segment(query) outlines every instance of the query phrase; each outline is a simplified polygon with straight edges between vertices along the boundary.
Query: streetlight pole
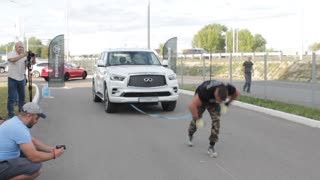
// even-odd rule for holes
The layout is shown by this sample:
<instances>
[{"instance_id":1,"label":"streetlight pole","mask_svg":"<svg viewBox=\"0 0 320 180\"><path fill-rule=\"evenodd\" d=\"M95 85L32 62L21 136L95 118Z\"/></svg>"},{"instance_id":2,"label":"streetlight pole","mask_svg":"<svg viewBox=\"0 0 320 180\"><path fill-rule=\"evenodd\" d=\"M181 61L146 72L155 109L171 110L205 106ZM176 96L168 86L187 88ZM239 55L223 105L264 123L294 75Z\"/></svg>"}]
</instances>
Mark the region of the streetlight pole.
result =
<instances>
[{"instance_id":1,"label":"streetlight pole","mask_svg":"<svg viewBox=\"0 0 320 180\"><path fill-rule=\"evenodd\" d=\"M66 16L66 23L65 27L66 25L65 40L65 44L66 44L65 48L66 52L65 52L67 60L65 61L68 62L69 62L69 44L68 39L69 41L68 26L68 6L69 2L68 4L69 1L67 0L66 3L65 18Z\"/></svg>"},{"instance_id":2,"label":"streetlight pole","mask_svg":"<svg viewBox=\"0 0 320 180\"><path fill-rule=\"evenodd\" d=\"M240 30L236 29L236 51L238 54L239 50L239 31Z\"/></svg>"},{"instance_id":3,"label":"streetlight pole","mask_svg":"<svg viewBox=\"0 0 320 180\"><path fill-rule=\"evenodd\" d=\"M233 45L232 43L233 47L232 53L235 53L235 28L233 28Z\"/></svg>"},{"instance_id":4,"label":"streetlight pole","mask_svg":"<svg viewBox=\"0 0 320 180\"><path fill-rule=\"evenodd\" d=\"M229 52L228 51L228 32L226 32L225 39L225 53Z\"/></svg>"},{"instance_id":5,"label":"streetlight pole","mask_svg":"<svg viewBox=\"0 0 320 180\"><path fill-rule=\"evenodd\" d=\"M147 41L148 47L149 50L150 48L150 0L148 2L148 13L147 18L148 16L147 20L147 24L148 32L147 39L148 43Z\"/></svg>"},{"instance_id":6,"label":"streetlight pole","mask_svg":"<svg viewBox=\"0 0 320 180\"><path fill-rule=\"evenodd\" d=\"M20 10L18 11L20 11L20 15L21 13L22 15L17 16L17 21L15 27L16 34L15 35L15 41L24 40L24 36L23 35L25 31L25 29L24 25L22 29L22 25L21 21L25 21L24 17L24 13L23 12L22 14ZM14 4L19 8L19 6L23 8L26 8L24 7L28 6L32 5L32 2L29 1L19 2L16 0L9 0L9 2Z\"/></svg>"},{"instance_id":7,"label":"streetlight pole","mask_svg":"<svg viewBox=\"0 0 320 180\"><path fill-rule=\"evenodd\" d=\"M300 33L301 39L301 49L300 56L300 60L303 60L303 51L304 47L303 49L304 43L304 27L303 29L304 25L304 12L303 5L301 9L301 13L300 18L301 18L300 27L300 31L301 35Z\"/></svg>"},{"instance_id":8,"label":"streetlight pole","mask_svg":"<svg viewBox=\"0 0 320 180\"><path fill-rule=\"evenodd\" d=\"M29 40L27 36L26 37L26 42L27 48L26 48L28 52L29 50Z\"/></svg>"},{"instance_id":9,"label":"streetlight pole","mask_svg":"<svg viewBox=\"0 0 320 180\"><path fill-rule=\"evenodd\" d=\"M227 44L228 46L227 41L228 43L227 38L227 32L224 32L223 30L222 35L226 36L225 37L225 53L227 53ZM198 47L200 47L199 45Z\"/></svg>"}]
</instances>

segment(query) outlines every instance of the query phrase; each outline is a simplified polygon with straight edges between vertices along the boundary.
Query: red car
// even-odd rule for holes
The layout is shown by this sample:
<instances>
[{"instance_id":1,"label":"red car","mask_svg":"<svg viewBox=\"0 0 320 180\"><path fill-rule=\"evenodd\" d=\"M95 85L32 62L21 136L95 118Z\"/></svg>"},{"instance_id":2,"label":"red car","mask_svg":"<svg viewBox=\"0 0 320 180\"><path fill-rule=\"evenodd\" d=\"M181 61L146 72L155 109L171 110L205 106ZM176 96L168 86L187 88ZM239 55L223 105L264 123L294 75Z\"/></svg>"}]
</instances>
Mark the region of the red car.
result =
<instances>
[{"instance_id":1,"label":"red car","mask_svg":"<svg viewBox=\"0 0 320 180\"><path fill-rule=\"evenodd\" d=\"M64 80L66 81L70 79L71 78L79 78L86 79L87 75L87 71L83 68L81 68L75 64L71 63L65 63L64 66ZM49 79L49 72L50 70L47 65L46 67L43 68L41 73L41 77L45 79L45 81L48 81Z\"/></svg>"}]
</instances>

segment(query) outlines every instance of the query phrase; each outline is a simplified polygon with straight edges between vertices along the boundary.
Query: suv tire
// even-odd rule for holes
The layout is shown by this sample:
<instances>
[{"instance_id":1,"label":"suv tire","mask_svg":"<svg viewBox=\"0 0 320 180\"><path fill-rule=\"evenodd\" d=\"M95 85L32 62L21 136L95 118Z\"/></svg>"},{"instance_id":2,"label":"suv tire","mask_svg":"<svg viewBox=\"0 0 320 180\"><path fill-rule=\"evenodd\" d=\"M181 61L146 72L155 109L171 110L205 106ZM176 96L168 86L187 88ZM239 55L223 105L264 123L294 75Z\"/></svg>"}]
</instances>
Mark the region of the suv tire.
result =
<instances>
[{"instance_id":1,"label":"suv tire","mask_svg":"<svg viewBox=\"0 0 320 180\"><path fill-rule=\"evenodd\" d=\"M96 95L95 86L94 82L92 82L92 93L93 101L96 102L101 102L102 100Z\"/></svg>"},{"instance_id":2,"label":"suv tire","mask_svg":"<svg viewBox=\"0 0 320 180\"><path fill-rule=\"evenodd\" d=\"M82 75L82 79L86 79L87 75L87 72L85 70Z\"/></svg>"},{"instance_id":3,"label":"suv tire","mask_svg":"<svg viewBox=\"0 0 320 180\"><path fill-rule=\"evenodd\" d=\"M67 81L69 80L69 73L66 73L64 76L64 80Z\"/></svg>"},{"instance_id":4,"label":"suv tire","mask_svg":"<svg viewBox=\"0 0 320 180\"><path fill-rule=\"evenodd\" d=\"M175 109L176 105L176 101L172 101L168 102L163 102L161 103L162 107L163 110L166 111L173 111Z\"/></svg>"},{"instance_id":5,"label":"suv tire","mask_svg":"<svg viewBox=\"0 0 320 180\"><path fill-rule=\"evenodd\" d=\"M108 113L115 113L116 111L116 104L109 101L108 92L107 88L105 88L104 97L104 101L105 111Z\"/></svg>"}]
</instances>

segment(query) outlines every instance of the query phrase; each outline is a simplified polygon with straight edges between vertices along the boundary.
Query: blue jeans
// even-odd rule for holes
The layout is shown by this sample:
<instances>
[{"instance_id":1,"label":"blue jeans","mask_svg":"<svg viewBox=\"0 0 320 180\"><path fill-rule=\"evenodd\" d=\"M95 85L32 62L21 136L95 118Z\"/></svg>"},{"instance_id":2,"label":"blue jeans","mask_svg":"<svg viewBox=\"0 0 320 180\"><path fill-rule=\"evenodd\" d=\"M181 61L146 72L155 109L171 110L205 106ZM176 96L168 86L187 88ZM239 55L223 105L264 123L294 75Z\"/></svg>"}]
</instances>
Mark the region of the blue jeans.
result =
<instances>
[{"instance_id":1,"label":"blue jeans","mask_svg":"<svg viewBox=\"0 0 320 180\"><path fill-rule=\"evenodd\" d=\"M243 87L243 91L245 91L250 92L251 82L251 72L245 72L245 83Z\"/></svg>"},{"instance_id":2,"label":"blue jeans","mask_svg":"<svg viewBox=\"0 0 320 180\"><path fill-rule=\"evenodd\" d=\"M7 109L9 118L13 117L14 115L14 105L17 99L17 94L18 96L18 109L20 113L22 110L22 108L25 103L25 90L26 80L24 79L20 81L15 80L9 77L8 78L8 94Z\"/></svg>"}]
</instances>

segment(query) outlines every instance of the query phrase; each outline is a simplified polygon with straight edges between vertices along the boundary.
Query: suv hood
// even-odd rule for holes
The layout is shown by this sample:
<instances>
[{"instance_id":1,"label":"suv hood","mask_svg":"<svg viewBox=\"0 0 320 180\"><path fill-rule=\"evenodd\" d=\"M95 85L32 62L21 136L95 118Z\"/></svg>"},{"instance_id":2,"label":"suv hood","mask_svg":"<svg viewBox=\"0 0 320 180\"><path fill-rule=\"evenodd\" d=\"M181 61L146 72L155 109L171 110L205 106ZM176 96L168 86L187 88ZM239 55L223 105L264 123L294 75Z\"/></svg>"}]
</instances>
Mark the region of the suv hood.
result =
<instances>
[{"instance_id":1,"label":"suv hood","mask_svg":"<svg viewBox=\"0 0 320 180\"><path fill-rule=\"evenodd\" d=\"M111 66L107 67L108 71L113 74L121 75L125 75L126 76L132 74L160 74L164 75L167 74L169 75L174 73L171 69L163 67L164 66L158 65L123 65L119 66Z\"/></svg>"}]
</instances>

